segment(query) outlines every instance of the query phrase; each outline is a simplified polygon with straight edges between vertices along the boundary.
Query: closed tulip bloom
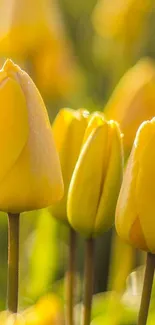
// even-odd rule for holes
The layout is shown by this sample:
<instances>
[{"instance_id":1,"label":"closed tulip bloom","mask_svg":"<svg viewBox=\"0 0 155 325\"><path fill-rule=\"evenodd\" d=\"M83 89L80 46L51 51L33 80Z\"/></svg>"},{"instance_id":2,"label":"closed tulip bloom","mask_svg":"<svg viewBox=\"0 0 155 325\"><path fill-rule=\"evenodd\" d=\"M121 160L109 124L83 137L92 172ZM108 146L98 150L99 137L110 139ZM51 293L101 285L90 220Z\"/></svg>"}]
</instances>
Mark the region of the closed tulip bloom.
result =
<instances>
[{"instance_id":1,"label":"closed tulip bloom","mask_svg":"<svg viewBox=\"0 0 155 325\"><path fill-rule=\"evenodd\" d=\"M135 43L139 38L143 31L145 24L147 16L151 8L152 8L150 0L141 1L143 0L128 0L124 2L123 0L117 0L113 2L106 0L98 0L97 4L95 7L93 14L93 20L94 26L98 34L105 38L118 40L119 42L127 44L129 49L129 46ZM137 17L133 20L134 15Z\"/></svg>"},{"instance_id":2,"label":"closed tulip bloom","mask_svg":"<svg viewBox=\"0 0 155 325\"><path fill-rule=\"evenodd\" d=\"M155 152L154 148L155 138L155 120L154 118L150 121L143 122L137 133L131 153L129 158L120 193L117 205L116 214L116 228L118 233L122 238L136 247L143 250L155 253L155 224L154 220L155 212L155 202L154 198L155 188Z\"/></svg>"},{"instance_id":3,"label":"closed tulip bloom","mask_svg":"<svg viewBox=\"0 0 155 325\"><path fill-rule=\"evenodd\" d=\"M30 77L16 65L12 61L8 60L0 71L0 123L1 135L0 152L1 156L0 163L0 210L13 213L19 213L28 210L43 208L48 206L62 197L63 193L63 185L60 165L54 142L52 137L50 124L46 110L42 99L38 91Z\"/></svg>"},{"instance_id":4,"label":"closed tulip bloom","mask_svg":"<svg viewBox=\"0 0 155 325\"><path fill-rule=\"evenodd\" d=\"M89 237L95 236L109 229L113 225L115 207L121 183L123 163L122 158L122 143L121 134L117 123L113 121L106 122L102 114L96 113L90 120L84 139L84 143L75 168L73 174L70 185L69 190L67 208L69 221L73 228L88 238Z\"/></svg>"},{"instance_id":5,"label":"closed tulip bloom","mask_svg":"<svg viewBox=\"0 0 155 325\"><path fill-rule=\"evenodd\" d=\"M27 55L35 50L37 46L41 46L44 40L48 38L51 33L51 17L53 22L50 0L39 0L35 1L27 0L2 0L1 3L0 19L1 23L0 28L0 53L3 55Z\"/></svg>"},{"instance_id":6,"label":"closed tulip bloom","mask_svg":"<svg viewBox=\"0 0 155 325\"><path fill-rule=\"evenodd\" d=\"M141 123L146 120L153 118L155 114L155 65L151 60L147 59L141 59L137 64L127 71L127 72L122 78L111 97L105 108L104 112L107 118L116 120L120 125L121 130L124 135L124 144L125 152L128 156L132 147L137 130Z\"/></svg>"},{"instance_id":7,"label":"closed tulip bloom","mask_svg":"<svg viewBox=\"0 0 155 325\"><path fill-rule=\"evenodd\" d=\"M81 148L85 131L88 121L89 112L85 110L81 109L77 110L67 109L67 108L61 110L58 114L52 126L53 134L60 160L63 177L64 185L64 195L61 201L51 207L52 215L64 221L68 221L67 218L66 204L67 200L68 190L72 174Z\"/></svg>"}]
</instances>

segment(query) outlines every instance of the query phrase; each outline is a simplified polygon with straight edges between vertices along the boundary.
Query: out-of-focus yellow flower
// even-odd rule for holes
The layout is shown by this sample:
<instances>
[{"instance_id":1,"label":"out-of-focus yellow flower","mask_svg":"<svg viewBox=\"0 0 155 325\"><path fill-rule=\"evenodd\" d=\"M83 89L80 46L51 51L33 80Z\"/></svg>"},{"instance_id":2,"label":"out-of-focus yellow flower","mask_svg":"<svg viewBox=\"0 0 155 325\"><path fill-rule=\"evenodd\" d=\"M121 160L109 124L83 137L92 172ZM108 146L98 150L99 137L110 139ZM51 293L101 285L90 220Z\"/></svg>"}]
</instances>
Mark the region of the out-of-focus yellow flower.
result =
<instances>
[{"instance_id":1,"label":"out-of-focus yellow flower","mask_svg":"<svg viewBox=\"0 0 155 325\"><path fill-rule=\"evenodd\" d=\"M57 296L53 295L49 295L40 299L37 304L23 313L22 315L25 322L24 325L62 325L63 323L63 319L62 308L61 303ZM21 325L20 323L18 324L17 322L17 325Z\"/></svg>"},{"instance_id":2,"label":"out-of-focus yellow flower","mask_svg":"<svg viewBox=\"0 0 155 325\"><path fill-rule=\"evenodd\" d=\"M150 0L117 0L113 1L105 0L99 0L94 10L93 15L93 23L96 30L98 34L105 38L114 39L119 40L119 42L131 44L139 37L145 23L145 19L150 8L151 2ZM132 18L135 17L135 19Z\"/></svg>"},{"instance_id":3,"label":"out-of-focus yellow flower","mask_svg":"<svg viewBox=\"0 0 155 325\"><path fill-rule=\"evenodd\" d=\"M25 321L24 317L20 314L14 314L7 311L4 311L0 313L0 325L25 325Z\"/></svg>"},{"instance_id":4,"label":"out-of-focus yellow flower","mask_svg":"<svg viewBox=\"0 0 155 325\"><path fill-rule=\"evenodd\" d=\"M154 148L155 138L155 118L150 121L143 122L137 133L127 166L118 201L116 212L116 229L121 238L131 243L138 248L155 253L155 224L154 220L155 212L155 202L154 198L155 188L155 152Z\"/></svg>"},{"instance_id":5,"label":"out-of-focus yellow flower","mask_svg":"<svg viewBox=\"0 0 155 325\"><path fill-rule=\"evenodd\" d=\"M37 209L49 206L54 202L61 198L63 193L63 185L60 165L52 135L48 116L42 99L38 91L30 77L16 65L14 65L12 61L8 60L0 71L0 104L1 108L0 113L1 137L0 152L1 156L0 163L0 210L13 213L18 213L23 211Z\"/></svg>"},{"instance_id":6,"label":"out-of-focus yellow flower","mask_svg":"<svg viewBox=\"0 0 155 325\"><path fill-rule=\"evenodd\" d=\"M3 311L1 312L0 313L0 325L8 325L6 324L8 317L9 319L10 313L7 311Z\"/></svg>"},{"instance_id":7,"label":"out-of-focus yellow flower","mask_svg":"<svg viewBox=\"0 0 155 325\"><path fill-rule=\"evenodd\" d=\"M34 56L33 61L34 64L33 69L35 81L39 89L44 93L46 97L49 96L59 96L66 97L72 93L76 91L79 86L81 80L80 73L77 68L75 60L73 60L73 56L70 49L70 45L68 41L63 39L59 35L59 38L52 38L47 41L37 52Z\"/></svg>"},{"instance_id":8,"label":"out-of-focus yellow flower","mask_svg":"<svg viewBox=\"0 0 155 325\"><path fill-rule=\"evenodd\" d=\"M22 313L20 314L12 314L6 311L0 313L0 325L62 325L64 324L63 317L63 313L62 309L61 302L57 296L55 295L50 294L42 298L33 306Z\"/></svg>"},{"instance_id":9,"label":"out-of-focus yellow flower","mask_svg":"<svg viewBox=\"0 0 155 325\"><path fill-rule=\"evenodd\" d=\"M108 119L113 119L119 122L121 130L124 134L124 141L125 153L129 154L133 143L136 132L141 123L145 120L150 119L155 116L155 67L152 61L148 59L142 59L125 74L122 78L111 97L105 108L104 113Z\"/></svg>"},{"instance_id":10,"label":"out-of-focus yellow flower","mask_svg":"<svg viewBox=\"0 0 155 325\"><path fill-rule=\"evenodd\" d=\"M51 27L53 19L53 14L52 16L53 7L51 11L51 4L49 0L39 0L35 1L27 0L2 0L1 2L0 19L1 23L0 28L0 51L1 55L18 55L24 54L26 55L35 50L37 46L41 46L42 42L46 39L48 39L51 32Z\"/></svg>"},{"instance_id":11,"label":"out-of-focus yellow flower","mask_svg":"<svg viewBox=\"0 0 155 325\"><path fill-rule=\"evenodd\" d=\"M117 123L113 121L106 122L102 114L97 113L91 118L87 128L83 146L73 173L69 189L67 208L69 222L73 228L87 237L94 236L107 230L111 227L113 223L115 207L121 183L123 166L122 159L122 147L121 134Z\"/></svg>"},{"instance_id":12,"label":"out-of-focus yellow flower","mask_svg":"<svg viewBox=\"0 0 155 325\"><path fill-rule=\"evenodd\" d=\"M67 109L62 109L58 114L52 126L52 130L58 153L59 153L60 160L63 177L64 183L64 195L61 201L51 207L52 215L64 221L67 221L67 217L66 204L67 199L68 189L73 171L82 145L84 133L87 126L89 113L88 111L81 109L77 110Z\"/></svg>"}]
</instances>

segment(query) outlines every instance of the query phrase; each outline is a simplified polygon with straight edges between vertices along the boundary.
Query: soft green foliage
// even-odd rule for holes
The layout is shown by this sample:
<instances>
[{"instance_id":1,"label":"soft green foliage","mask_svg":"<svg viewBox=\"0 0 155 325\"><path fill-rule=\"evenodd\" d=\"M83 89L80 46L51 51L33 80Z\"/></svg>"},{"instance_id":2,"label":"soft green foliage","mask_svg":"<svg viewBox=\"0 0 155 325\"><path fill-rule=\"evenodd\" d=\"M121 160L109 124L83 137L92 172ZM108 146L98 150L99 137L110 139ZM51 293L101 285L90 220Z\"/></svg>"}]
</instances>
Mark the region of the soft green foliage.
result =
<instances>
[{"instance_id":1,"label":"soft green foliage","mask_svg":"<svg viewBox=\"0 0 155 325\"><path fill-rule=\"evenodd\" d=\"M58 240L57 235L58 225L55 219L50 214L47 209L40 211L37 223L36 228L31 235L31 250L30 263L29 276L27 286L27 293L32 299L36 299L36 297L40 296L48 291L49 287L53 282L56 278L56 273L58 269L59 264L58 255Z\"/></svg>"}]
</instances>

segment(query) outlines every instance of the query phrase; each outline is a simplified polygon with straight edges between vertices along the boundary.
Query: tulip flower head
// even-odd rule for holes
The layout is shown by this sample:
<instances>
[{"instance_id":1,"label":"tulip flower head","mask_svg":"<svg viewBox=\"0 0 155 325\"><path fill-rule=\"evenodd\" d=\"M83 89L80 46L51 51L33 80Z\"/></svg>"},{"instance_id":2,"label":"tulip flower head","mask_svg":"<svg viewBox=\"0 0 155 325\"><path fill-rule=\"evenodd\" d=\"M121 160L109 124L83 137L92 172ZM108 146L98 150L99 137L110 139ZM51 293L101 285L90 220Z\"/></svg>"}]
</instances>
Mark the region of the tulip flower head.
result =
<instances>
[{"instance_id":1,"label":"tulip flower head","mask_svg":"<svg viewBox=\"0 0 155 325\"><path fill-rule=\"evenodd\" d=\"M133 0L128 0L124 2L123 0L116 0L113 2L106 0L98 0L93 13L93 22L95 29L100 36L107 39L112 39L118 41L120 43L128 46L128 50L138 40L143 30L145 22L146 17L149 12L150 6L151 4L149 0L144 1L140 0L135 1ZM132 19L135 14L136 19Z\"/></svg>"},{"instance_id":2,"label":"tulip flower head","mask_svg":"<svg viewBox=\"0 0 155 325\"><path fill-rule=\"evenodd\" d=\"M50 124L46 110L42 99L38 91L30 77L16 65L12 61L8 60L0 71L0 123L1 135L0 152L1 156L0 163L0 210L13 213L19 213L24 211L42 208L50 205L62 197L63 193L63 185L60 165L54 142L52 137Z\"/></svg>"},{"instance_id":3,"label":"tulip flower head","mask_svg":"<svg viewBox=\"0 0 155 325\"><path fill-rule=\"evenodd\" d=\"M123 163L122 158L122 142L120 130L118 125L116 122L112 121L107 122L104 118L102 114L97 113L91 118L85 133L84 143L74 170L69 189L67 208L69 221L73 228L87 237L95 236L109 229L113 223L115 207L121 183Z\"/></svg>"},{"instance_id":4,"label":"tulip flower head","mask_svg":"<svg viewBox=\"0 0 155 325\"><path fill-rule=\"evenodd\" d=\"M10 55L28 55L31 53L33 53L37 46L41 46L44 40L49 38L49 36L51 33L51 25L52 27L51 19L52 18L53 7L51 11L51 5L49 0L36 0L38 1L25 0L19 1L21 0L2 0L1 3L0 19L1 23L0 30L0 53L5 56Z\"/></svg>"},{"instance_id":5,"label":"tulip flower head","mask_svg":"<svg viewBox=\"0 0 155 325\"><path fill-rule=\"evenodd\" d=\"M136 247L143 250L155 253L155 223L154 219L155 213L155 201L154 197L155 189L155 152L154 148L155 138L155 117L152 120L144 122L142 124L138 130L128 162L121 189L117 205L116 214L116 229L121 238L132 244Z\"/></svg>"},{"instance_id":6,"label":"tulip flower head","mask_svg":"<svg viewBox=\"0 0 155 325\"><path fill-rule=\"evenodd\" d=\"M79 155L82 144L85 131L88 122L89 112L85 110L81 109L77 110L67 109L62 109L58 114L52 126L52 129L57 150L59 154L64 183L64 195L61 201L51 207L52 214L59 219L63 220L68 222L67 217L66 205L69 185L75 165Z\"/></svg>"},{"instance_id":7,"label":"tulip flower head","mask_svg":"<svg viewBox=\"0 0 155 325\"><path fill-rule=\"evenodd\" d=\"M153 118L155 114L155 66L151 60L147 59L141 59L137 64L127 71L127 73L123 76L118 85L114 91L109 101L106 106L104 111L105 115L108 119L113 119L117 121L120 125L121 131L123 132L124 136L123 140L124 144L125 152L128 156L132 147L137 130L141 123L146 120Z\"/></svg>"}]
</instances>

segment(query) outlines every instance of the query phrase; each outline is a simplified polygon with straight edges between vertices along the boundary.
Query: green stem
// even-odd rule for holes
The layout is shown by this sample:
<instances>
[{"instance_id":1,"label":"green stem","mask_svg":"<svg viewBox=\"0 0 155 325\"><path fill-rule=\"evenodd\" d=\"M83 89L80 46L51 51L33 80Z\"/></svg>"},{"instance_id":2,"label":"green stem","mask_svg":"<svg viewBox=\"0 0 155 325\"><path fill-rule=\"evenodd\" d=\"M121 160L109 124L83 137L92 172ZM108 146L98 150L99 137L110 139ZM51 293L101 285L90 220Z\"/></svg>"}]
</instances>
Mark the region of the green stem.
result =
<instances>
[{"instance_id":1,"label":"green stem","mask_svg":"<svg viewBox=\"0 0 155 325\"><path fill-rule=\"evenodd\" d=\"M83 317L84 315L83 321L83 325L89 325L91 320L91 311L92 303L93 287L94 269L94 239L92 238L90 238L86 240L85 254L85 258L84 277L84 312Z\"/></svg>"},{"instance_id":2,"label":"green stem","mask_svg":"<svg viewBox=\"0 0 155 325\"><path fill-rule=\"evenodd\" d=\"M9 213L8 216L8 272L7 293L7 302L9 311L15 313L17 312L18 304L18 275L19 255L19 214L13 214Z\"/></svg>"},{"instance_id":3,"label":"green stem","mask_svg":"<svg viewBox=\"0 0 155 325\"><path fill-rule=\"evenodd\" d=\"M66 321L67 325L73 325L74 323L74 301L75 283L75 268L76 250L76 233L70 226L69 233L70 238L69 241L69 257L68 266L67 277L66 296Z\"/></svg>"},{"instance_id":4,"label":"green stem","mask_svg":"<svg viewBox=\"0 0 155 325\"><path fill-rule=\"evenodd\" d=\"M141 302L139 314L138 321L138 325L146 325L148 313L150 301L152 288L154 274L155 264L155 255L148 253L147 256L146 268L145 272L143 288Z\"/></svg>"}]
</instances>

